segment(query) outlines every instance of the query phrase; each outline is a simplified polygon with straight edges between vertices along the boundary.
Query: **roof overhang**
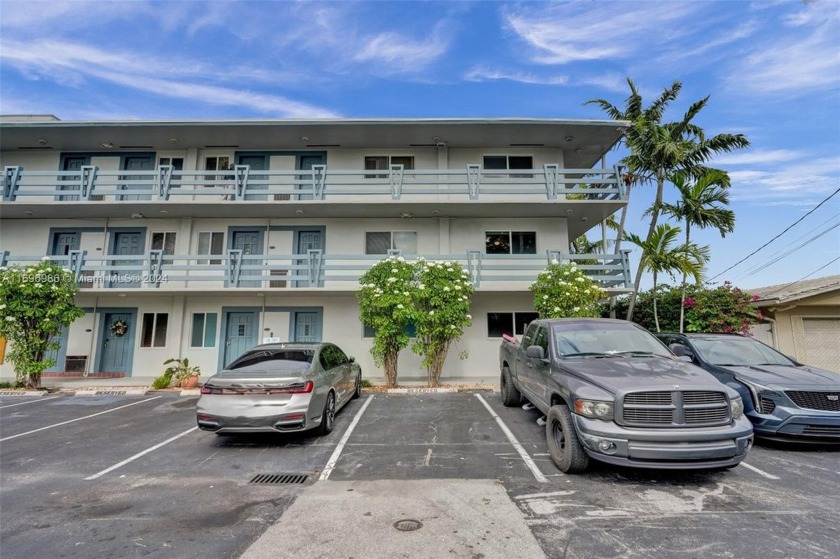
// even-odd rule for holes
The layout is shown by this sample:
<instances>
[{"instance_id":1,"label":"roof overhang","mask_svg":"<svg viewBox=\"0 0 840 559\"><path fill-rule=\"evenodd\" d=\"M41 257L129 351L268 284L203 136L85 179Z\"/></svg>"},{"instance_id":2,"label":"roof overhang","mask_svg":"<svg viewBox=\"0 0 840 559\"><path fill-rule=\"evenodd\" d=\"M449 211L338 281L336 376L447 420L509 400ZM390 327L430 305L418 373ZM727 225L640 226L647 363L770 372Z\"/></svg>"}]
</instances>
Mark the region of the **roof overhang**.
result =
<instances>
[{"instance_id":1,"label":"roof overhang","mask_svg":"<svg viewBox=\"0 0 840 559\"><path fill-rule=\"evenodd\" d=\"M505 118L401 119L311 119L148 121L60 121L53 118L21 118L0 116L0 151L102 151L101 144L106 143L118 149L170 150L192 148L204 149L271 150L349 148L347 149L476 148L507 150L512 148L563 149L566 168L590 168L619 141L629 123L625 121Z\"/></svg>"}]
</instances>

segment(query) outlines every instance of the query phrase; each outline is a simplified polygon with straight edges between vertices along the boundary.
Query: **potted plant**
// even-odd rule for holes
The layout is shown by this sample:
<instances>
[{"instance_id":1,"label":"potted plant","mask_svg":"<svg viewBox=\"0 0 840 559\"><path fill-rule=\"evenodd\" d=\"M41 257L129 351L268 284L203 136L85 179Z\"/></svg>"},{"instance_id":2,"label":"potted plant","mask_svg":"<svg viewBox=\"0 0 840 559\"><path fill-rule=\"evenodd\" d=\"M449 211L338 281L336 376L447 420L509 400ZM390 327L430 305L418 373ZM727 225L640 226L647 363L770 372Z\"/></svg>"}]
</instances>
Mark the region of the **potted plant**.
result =
<instances>
[{"instance_id":1,"label":"potted plant","mask_svg":"<svg viewBox=\"0 0 840 559\"><path fill-rule=\"evenodd\" d=\"M164 376L174 376L179 382L181 388L196 388L200 374L200 366L190 366L188 358L170 358L164 362L164 365L170 365L164 372Z\"/></svg>"}]
</instances>

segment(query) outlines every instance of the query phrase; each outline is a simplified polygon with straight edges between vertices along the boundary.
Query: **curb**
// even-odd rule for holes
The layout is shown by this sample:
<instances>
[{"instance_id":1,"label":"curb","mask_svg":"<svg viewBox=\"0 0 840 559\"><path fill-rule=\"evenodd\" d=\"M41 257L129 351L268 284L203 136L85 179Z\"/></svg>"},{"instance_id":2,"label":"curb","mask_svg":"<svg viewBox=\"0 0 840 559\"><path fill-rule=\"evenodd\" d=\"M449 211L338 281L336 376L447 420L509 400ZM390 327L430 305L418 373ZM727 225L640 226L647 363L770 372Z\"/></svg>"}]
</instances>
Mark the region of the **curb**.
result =
<instances>
[{"instance_id":1,"label":"curb","mask_svg":"<svg viewBox=\"0 0 840 559\"><path fill-rule=\"evenodd\" d=\"M80 390L75 392L74 396L88 397L105 396L126 396L145 395L149 391L145 389L104 389L102 390Z\"/></svg>"},{"instance_id":2,"label":"curb","mask_svg":"<svg viewBox=\"0 0 840 559\"><path fill-rule=\"evenodd\" d=\"M440 393L457 393L459 389L453 388L445 388L438 387L434 388L424 387L418 387L416 388L392 388L387 390L387 394L417 394Z\"/></svg>"},{"instance_id":3,"label":"curb","mask_svg":"<svg viewBox=\"0 0 840 559\"><path fill-rule=\"evenodd\" d=\"M18 390L0 390L0 397L14 396L15 397L40 397L46 395L48 392L44 390L28 390L24 391Z\"/></svg>"}]
</instances>

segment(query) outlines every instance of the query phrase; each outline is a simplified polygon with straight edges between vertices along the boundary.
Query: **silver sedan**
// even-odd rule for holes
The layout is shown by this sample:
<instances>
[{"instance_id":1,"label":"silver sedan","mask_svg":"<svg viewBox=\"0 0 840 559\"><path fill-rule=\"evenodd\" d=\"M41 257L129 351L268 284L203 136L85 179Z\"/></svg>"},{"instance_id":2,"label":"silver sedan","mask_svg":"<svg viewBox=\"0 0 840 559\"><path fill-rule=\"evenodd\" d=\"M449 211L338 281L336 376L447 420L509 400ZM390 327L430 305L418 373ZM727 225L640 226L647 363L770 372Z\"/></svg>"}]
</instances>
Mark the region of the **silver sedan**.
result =
<instances>
[{"instance_id":1,"label":"silver sedan","mask_svg":"<svg viewBox=\"0 0 840 559\"><path fill-rule=\"evenodd\" d=\"M223 434L282 432L293 432L317 429L318 433L324 435L332 431L336 412L352 399L361 395L361 368L336 345L329 343L281 343L260 345L246 352L220 372L207 380L201 389L201 395L197 403L197 422L200 429Z\"/></svg>"}]
</instances>

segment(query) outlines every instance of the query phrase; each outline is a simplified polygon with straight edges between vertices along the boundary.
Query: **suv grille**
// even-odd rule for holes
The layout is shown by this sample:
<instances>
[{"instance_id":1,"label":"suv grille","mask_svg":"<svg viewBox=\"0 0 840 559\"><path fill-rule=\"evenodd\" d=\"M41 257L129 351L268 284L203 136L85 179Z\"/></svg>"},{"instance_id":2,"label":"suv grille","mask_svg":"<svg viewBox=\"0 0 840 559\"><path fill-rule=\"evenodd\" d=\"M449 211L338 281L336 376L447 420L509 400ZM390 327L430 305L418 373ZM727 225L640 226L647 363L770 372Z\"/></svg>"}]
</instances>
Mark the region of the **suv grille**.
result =
<instances>
[{"instance_id":1,"label":"suv grille","mask_svg":"<svg viewBox=\"0 0 840 559\"><path fill-rule=\"evenodd\" d=\"M730 416L729 404L724 392L713 391L658 391L654 392L639 392L626 394L623 401L621 417L624 424L638 426L695 425L715 425L728 423Z\"/></svg>"},{"instance_id":2,"label":"suv grille","mask_svg":"<svg viewBox=\"0 0 840 559\"><path fill-rule=\"evenodd\" d=\"M785 391L785 393L798 407L808 409L824 411L840 411L840 392L823 392L801 391Z\"/></svg>"}]
</instances>

